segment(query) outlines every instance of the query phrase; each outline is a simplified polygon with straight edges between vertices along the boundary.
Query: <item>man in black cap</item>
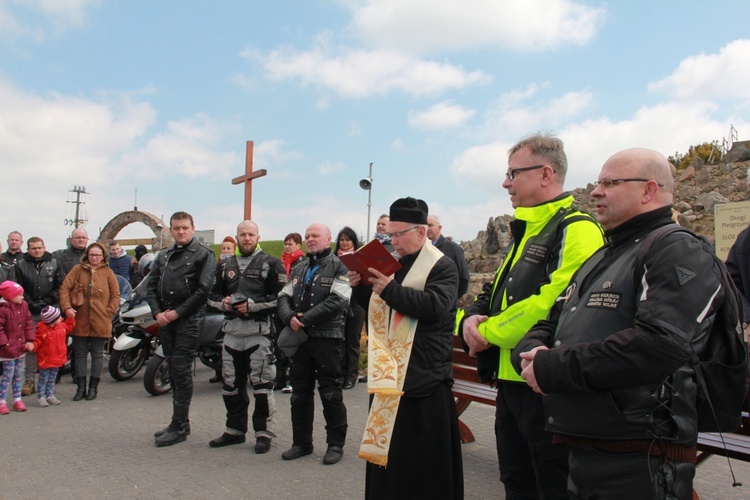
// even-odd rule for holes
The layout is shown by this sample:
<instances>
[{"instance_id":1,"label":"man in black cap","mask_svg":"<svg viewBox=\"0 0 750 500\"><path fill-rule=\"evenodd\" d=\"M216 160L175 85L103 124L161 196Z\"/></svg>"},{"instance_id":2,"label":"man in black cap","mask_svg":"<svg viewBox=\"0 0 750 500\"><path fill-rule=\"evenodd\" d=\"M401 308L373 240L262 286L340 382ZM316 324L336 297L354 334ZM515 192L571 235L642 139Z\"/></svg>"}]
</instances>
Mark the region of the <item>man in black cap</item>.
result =
<instances>
[{"instance_id":1,"label":"man in black cap","mask_svg":"<svg viewBox=\"0 0 750 500\"><path fill-rule=\"evenodd\" d=\"M342 389L344 379L342 367L344 352L344 321L351 294L346 267L331 250L331 233L329 228L322 224L313 224L306 229L305 238L308 259L300 262L292 269L288 282L279 294L277 304L278 317L283 325L288 326L295 332L304 331L309 339L299 346L291 359L290 379L293 391L291 399L291 412L293 435L293 446L282 454L283 460L293 460L312 453L313 449L312 438L314 414L314 389L317 381L325 419L328 447L322 463L329 465L338 463L342 457L348 424Z\"/></svg>"},{"instance_id":2,"label":"man in black cap","mask_svg":"<svg viewBox=\"0 0 750 500\"><path fill-rule=\"evenodd\" d=\"M463 498L463 473L457 413L451 390L453 381L451 359L453 332L458 296L458 274L455 263L426 240L428 204L413 198L402 198L391 204L388 231L402 267L392 276L386 276L371 267L369 283L364 283L360 274L352 271L348 273L354 299L368 308L369 336L368 390L374 394L359 454L368 461L366 469L366 497L374 498ZM415 456L426 457L416 461Z\"/></svg>"}]
</instances>

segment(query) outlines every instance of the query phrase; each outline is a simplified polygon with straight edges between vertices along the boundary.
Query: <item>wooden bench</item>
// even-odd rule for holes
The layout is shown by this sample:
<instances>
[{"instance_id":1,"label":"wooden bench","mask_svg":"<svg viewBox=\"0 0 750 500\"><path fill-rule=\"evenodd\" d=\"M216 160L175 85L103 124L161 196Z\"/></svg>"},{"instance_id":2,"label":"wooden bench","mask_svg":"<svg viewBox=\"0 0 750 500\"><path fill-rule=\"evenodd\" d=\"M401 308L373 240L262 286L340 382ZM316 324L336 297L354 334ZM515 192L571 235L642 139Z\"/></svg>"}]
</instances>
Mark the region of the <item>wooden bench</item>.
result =
<instances>
[{"instance_id":1,"label":"wooden bench","mask_svg":"<svg viewBox=\"0 0 750 500\"><path fill-rule=\"evenodd\" d=\"M748 462L750 462L750 395L745 402L745 410L742 417L742 426L737 431L730 433L699 433L697 446L698 450L697 463L699 464L708 457L714 454Z\"/></svg>"},{"instance_id":2,"label":"wooden bench","mask_svg":"<svg viewBox=\"0 0 750 500\"><path fill-rule=\"evenodd\" d=\"M471 357L464 351L459 337L455 335L453 341L452 362L454 383L452 391L456 399L456 404L459 421L460 434L462 443L469 443L475 441L474 435L465 423L459 419L462 414L472 402L483 403L494 407L497 393L496 389L480 381L477 371L477 360ZM494 425L494 422L488 422L488 425Z\"/></svg>"}]
</instances>

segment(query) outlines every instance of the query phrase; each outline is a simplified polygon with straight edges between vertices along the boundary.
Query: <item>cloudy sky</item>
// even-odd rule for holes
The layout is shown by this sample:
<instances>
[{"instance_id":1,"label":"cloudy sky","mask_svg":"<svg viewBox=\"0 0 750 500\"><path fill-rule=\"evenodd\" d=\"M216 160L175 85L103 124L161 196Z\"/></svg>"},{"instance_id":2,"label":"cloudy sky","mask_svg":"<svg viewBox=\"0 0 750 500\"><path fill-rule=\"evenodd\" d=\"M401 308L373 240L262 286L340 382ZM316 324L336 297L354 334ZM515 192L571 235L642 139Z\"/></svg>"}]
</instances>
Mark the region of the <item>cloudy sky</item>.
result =
<instances>
[{"instance_id":1,"label":"cloudy sky","mask_svg":"<svg viewBox=\"0 0 750 500\"><path fill-rule=\"evenodd\" d=\"M741 140L750 138L750 38L747 26L750 2L742 1L412 0L288 0L284 1L110 0L0 0L0 170L2 178L0 237L15 229L45 238L49 250L62 247L73 217L72 186L86 186L87 229L93 238L114 215L133 208L137 189L137 208L162 217L183 209L195 215L197 229L215 229L218 241L234 231L243 214L243 189L230 181L244 172L245 140L255 141L254 169L266 168L269 174L255 182L253 212L263 239L279 239L314 222L325 222L335 232L345 224L367 236L367 192L357 186L373 163L372 221L400 196L422 197L443 221L444 232L460 240L473 239L491 217L513 212L501 183L507 164L507 148L530 132L550 131L565 141L570 167L566 188L571 189L596 179L599 168L610 154L628 147L649 147L669 155L687 150L690 145L725 138L733 124ZM128 238L151 236L144 225L131 225L119 235Z\"/></svg>"}]
</instances>

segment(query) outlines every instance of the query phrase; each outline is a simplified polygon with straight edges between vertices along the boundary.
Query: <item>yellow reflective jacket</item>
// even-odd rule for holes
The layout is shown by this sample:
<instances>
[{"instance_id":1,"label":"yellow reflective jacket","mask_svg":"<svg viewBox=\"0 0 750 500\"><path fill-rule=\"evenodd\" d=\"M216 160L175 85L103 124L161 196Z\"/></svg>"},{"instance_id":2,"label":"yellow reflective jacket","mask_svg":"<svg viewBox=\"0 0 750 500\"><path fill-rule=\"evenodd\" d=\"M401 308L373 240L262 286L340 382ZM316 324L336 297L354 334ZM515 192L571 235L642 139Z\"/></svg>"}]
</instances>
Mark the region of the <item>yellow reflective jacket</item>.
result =
<instances>
[{"instance_id":1,"label":"yellow reflective jacket","mask_svg":"<svg viewBox=\"0 0 750 500\"><path fill-rule=\"evenodd\" d=\"M591 216L572 207L574 200L572 195L566 193L544 204L532 207L518 207L515 212L515 219L511 224L513 242L507 256L498 270L493 280L485 285L475 301L458 314L457 325L460 333L463 318L475 315L488 315L489 319L479 325L478 331L491 344L499 347L499 362L497 378L501 380L523 381L510 363L510 352L536 322L546 318L555 301L565 289L573 275L582 263L604 244L603 230ZM544 231L558 213L557 222Z\"/></svg>"}]
</instances>

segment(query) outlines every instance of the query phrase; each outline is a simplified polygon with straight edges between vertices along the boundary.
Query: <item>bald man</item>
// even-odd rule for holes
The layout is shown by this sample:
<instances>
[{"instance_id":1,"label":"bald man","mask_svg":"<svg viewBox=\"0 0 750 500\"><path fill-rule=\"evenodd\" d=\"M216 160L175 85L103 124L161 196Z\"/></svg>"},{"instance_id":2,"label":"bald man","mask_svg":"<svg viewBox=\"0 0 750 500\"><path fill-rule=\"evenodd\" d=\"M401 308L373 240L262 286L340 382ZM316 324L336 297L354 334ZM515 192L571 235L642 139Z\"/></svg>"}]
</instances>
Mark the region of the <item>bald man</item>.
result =
<instances>
[{"instance_id":1,"label":"bald man","mask_svg":"<svg viewBox=\"0 0 750 500\"><path fill-rule=\"evenodd\" d=\"M314 392L317 383L326 423L326 440L328 447L323 459L324 464L331 465L339 462L342 457L347 430L347 415L342 392L344 378L342 364L344 353L344 324L351 294L351 289L347 275L348 269L331 250L331 231L325 224L313 224L304 232L308 258L294 266L287 283L278 296L277 310L280 321L295 332L305 331L308 340L300 345L291 358L290 380L293 391L291 399L291 412L293 435L293 446L282 454L283 460L293 460L311 454L313 450Z\"/></svg>"},{"instance_id":2,"label":"bald man","mask_svg":"<svg viewBox=\"0 0 750 500\"><path fill-rule=\"evenodd\" d=\"M222 394L227 411L226 430L221 436L210 441L209 447L221 447L245 442L248 425L249 398L247 388L249 380L255 402L252 423L256 440L255 453L262 454L269 451L272 439L275 435L275 419L276 406L273 391L273 384L276 374L276 366L269 361L273 359L273 345L271 337L271 321L276 309L278 295L287 281L285 269L280 259L267 254L261 249L259 228L255 222L246 219L238 225L236 236L239 255L232 255L222 260L208 301L209 305L224 312L225 318L222 327L224 334L222 358L223 387Z\"/></svg>"},{"instance_id":3,"label":"bald man","mask_svg":"<svg viewBox=\"0 0 750 500\"><path fill-rule=\"evenodd\" d=\"M554 433L555 442L568 444L570 450L568 490L571 498L692 498L697 434L695 372L688 364L692 350L700 354L725 292L721 286L721 272L712 255L695 236L680 232L663 234L652 240L652 247L639 256L642 242L654 231L670 224L674 185L667 159L655 150L631 149L615 154L604 163L593 191L597 218L610 242L583 264L547 320L538 322L517 345L511 361L532 389L546 395L547 430Z\"/></svg>"}]
</instances>

